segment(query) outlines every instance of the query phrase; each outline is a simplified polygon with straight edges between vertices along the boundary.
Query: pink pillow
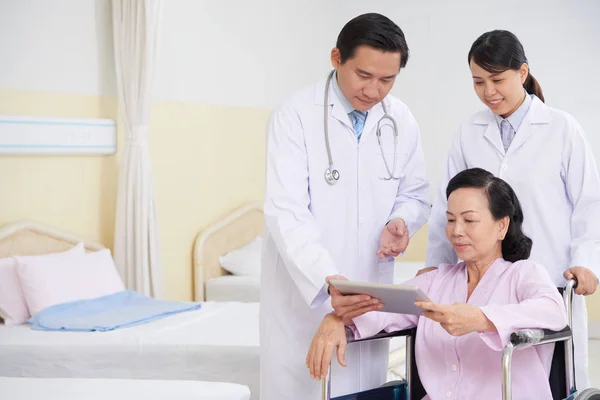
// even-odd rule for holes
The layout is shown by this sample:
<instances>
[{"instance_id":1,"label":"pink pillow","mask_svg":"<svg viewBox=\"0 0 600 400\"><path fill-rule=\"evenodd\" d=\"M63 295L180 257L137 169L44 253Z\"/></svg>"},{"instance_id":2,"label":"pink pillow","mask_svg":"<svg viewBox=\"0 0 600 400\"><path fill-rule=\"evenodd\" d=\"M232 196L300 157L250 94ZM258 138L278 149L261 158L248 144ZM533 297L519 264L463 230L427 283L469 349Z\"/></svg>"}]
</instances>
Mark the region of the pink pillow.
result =
<instances>
[{"instance_id":1,"label":"pink pillow","mask_svg":"<svg viewBox=\"0 0 600 400\"><path fill-rule=\"evenodd\" d=\"M0 260L0 315L4 320L7 325L21 324L25 323L30 316L29 310L19 281L19 277L17 271L17 261L16 257L4 258ZM20 259L25 261L29 260L57 258L58 259L67 259L74 256L86 254L82 242L76 246L64 252L33 256L21 256Z\"/></svg>"},{"instance_id":2,"label":"pink pillow","mask_svg":"<svg viewBox=\"0 0 600 400\"><path fill-rule=\"evenodd\" d=\"M90 299L112 294L125 290L109 250L104 249L99 251L85 254L67 259L59 259L53 258L21 261L18 257L18 274L22 289L31 315L34 316L42 310L50 306L61 303L79 300Z\"/></svg>"}]
</instances>

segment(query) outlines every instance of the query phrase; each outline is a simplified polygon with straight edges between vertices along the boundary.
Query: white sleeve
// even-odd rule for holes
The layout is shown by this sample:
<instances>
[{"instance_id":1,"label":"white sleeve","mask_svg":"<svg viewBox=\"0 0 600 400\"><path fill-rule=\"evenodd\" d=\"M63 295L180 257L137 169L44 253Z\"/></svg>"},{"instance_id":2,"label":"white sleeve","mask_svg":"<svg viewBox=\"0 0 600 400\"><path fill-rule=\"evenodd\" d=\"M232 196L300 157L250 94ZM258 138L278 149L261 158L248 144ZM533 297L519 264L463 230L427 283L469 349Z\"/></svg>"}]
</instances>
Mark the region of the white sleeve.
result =
<instances>
[{"instance_id":1,"label":"white sleeve","mask_svg":"<svg viewBox=\"0 0 600 400\"><path fill-rule=\"evenodd\" d=\"M277 247L279 253L289 273L308 305L315 308L328 298L325 288L325 280L327 276L339 274L332 258L327 250L321 243L321 232L309 208L310 200L308 181L308 162L303 130L299 116L294 109L280 108L271 115L267 125L266 170L266 187L264 208L265 224Z\"/></svg>"},{"instance_id":2,"label":"white sleeve","mask_svg":"<svg viewBox=\"0 0 600 400\"><path fill-rule=\"evenodd\" d=\"M404 219L410 236L414 235L426 222L430 212L429 185L427 177L426 165L421 145L419 130L418 125L413 115L408 110L408 117L404 127L409 132L412 139L412 144L407 161L403 169L403 177L400 182L397 193L394 206L388 220L399 218Z\"/></svg>"},{"instance_id":3,"label":"white sleeve","mask_svg":"<svg viewBox=\"0 0 600 400\"><path fill-rule=\"evenodd\" d=\"M467 166L463 156L461 145L461 132L459 128L453 139L452 145L447 158L446 167L435 196L430 217L428 223L428 246L426 252L426 266L436 266L445 263L452 264L456 264L458 260L456 255L451 245L446 236L445 230L447 219L446 215L447 207L446 190L448 183L457 173L467 169Z\"/></svg>"},{"instance_id":4,"label":"white sleeve","mask_svg":"<svg viewBox=\"0 0 600 400\"><path fill-rule=\"evenodd\" d=\"M600 278L600 223L600 181L594 156L588 144L582 129L573 119L569 123L573 130L564 147L563 156L563 168L565 175L565 184L568 197L573 207L570 230L572 236L570 249L571 267L582 266L592 270Z\"/></svg>"}]
</instances>

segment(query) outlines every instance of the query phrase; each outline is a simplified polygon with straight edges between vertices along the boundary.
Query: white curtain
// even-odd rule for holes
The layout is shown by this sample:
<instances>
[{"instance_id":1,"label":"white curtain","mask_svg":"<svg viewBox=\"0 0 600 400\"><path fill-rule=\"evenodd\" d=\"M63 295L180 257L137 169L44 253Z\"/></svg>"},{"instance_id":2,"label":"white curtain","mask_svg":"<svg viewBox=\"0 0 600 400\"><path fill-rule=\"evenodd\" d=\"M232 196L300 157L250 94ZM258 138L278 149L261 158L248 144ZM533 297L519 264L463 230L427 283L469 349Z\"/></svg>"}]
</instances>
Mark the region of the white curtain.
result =
<instances>
[{"instance_id":1,"label":"white curtain","mask_svg":"<svg viewBox=\"0 0 600 400\"><path fill-rule=\"evenodd\" d=\"M117 203L114 250L115 262L127 287L145 295L157 298L162 298L162 275L160 259L158 231L151 163L148 140L148 125L151 111L153 79L158 47L159 26L162 13L162 0L112 0L112 8L115 61L120 109L126 135L126 140L121 165Z\"/></svg>"}]
</instances>

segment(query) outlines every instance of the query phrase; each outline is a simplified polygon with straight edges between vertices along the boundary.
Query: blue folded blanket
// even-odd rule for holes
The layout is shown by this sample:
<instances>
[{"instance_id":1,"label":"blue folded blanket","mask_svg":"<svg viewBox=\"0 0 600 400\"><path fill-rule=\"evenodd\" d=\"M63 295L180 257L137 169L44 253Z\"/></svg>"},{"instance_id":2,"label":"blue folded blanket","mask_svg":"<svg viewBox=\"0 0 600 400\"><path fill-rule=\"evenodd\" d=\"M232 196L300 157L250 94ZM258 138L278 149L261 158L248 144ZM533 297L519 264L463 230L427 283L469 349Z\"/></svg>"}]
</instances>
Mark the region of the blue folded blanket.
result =
<instances>
[{"instance_id":1,"label":"blue folded blanket","mask_svg":"<svg viewBox=\"0 0 600 400\"><path fill-rule=\"evenodd\" d=\"M98 331L109 331L149 322L158 319L174 314L195 310L201 307L201 303L181 302L158 300L140 294L131 290L127 290L95 299L84 300L58 304L47 308L28 320L34 330L63 331L75 331L79 332Z\"/></svg>"}]
</instances>

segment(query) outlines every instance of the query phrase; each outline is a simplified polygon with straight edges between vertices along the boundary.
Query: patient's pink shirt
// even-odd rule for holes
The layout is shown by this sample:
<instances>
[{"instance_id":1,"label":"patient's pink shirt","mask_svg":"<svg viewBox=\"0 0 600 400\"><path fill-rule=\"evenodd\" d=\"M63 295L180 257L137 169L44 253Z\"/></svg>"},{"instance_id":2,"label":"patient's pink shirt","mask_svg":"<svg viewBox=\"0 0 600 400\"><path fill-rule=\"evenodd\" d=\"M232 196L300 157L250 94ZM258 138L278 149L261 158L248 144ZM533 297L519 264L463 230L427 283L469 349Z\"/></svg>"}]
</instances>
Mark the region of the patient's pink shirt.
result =
<instances>
[{"instance_id":1,"label":"patient's pink shirt","mask_svg":"<svg viewBox=\"0 0 600 400\"><path fill-rule=\"evenodd\" d=\"M502 380L501 363L502 349L509 341L510 334L517 330L529 328L541 328L559 330L567 325L565 309L563 300L543 266L528 260L512 263L498 258L487 271L467 301L467 272L464 262L457 265L441 264L438 269L416 277L404 283L420 287L434 303L449 305L458 302L467 303L480 308L496 327L498 332L475 332L455 338L444 330L439 323L426 318L409 315L378 312L371 312L354 319L356 336L362 338L374 335L382 330L391 331L401 330L418 325L415 353L420 378L428 395L425 399L502 399L501 384ZM545 400L552 398L548 381L554 344L548 344L514 351L512 363L512 399Z\"/></svg>"}]
</instances>

